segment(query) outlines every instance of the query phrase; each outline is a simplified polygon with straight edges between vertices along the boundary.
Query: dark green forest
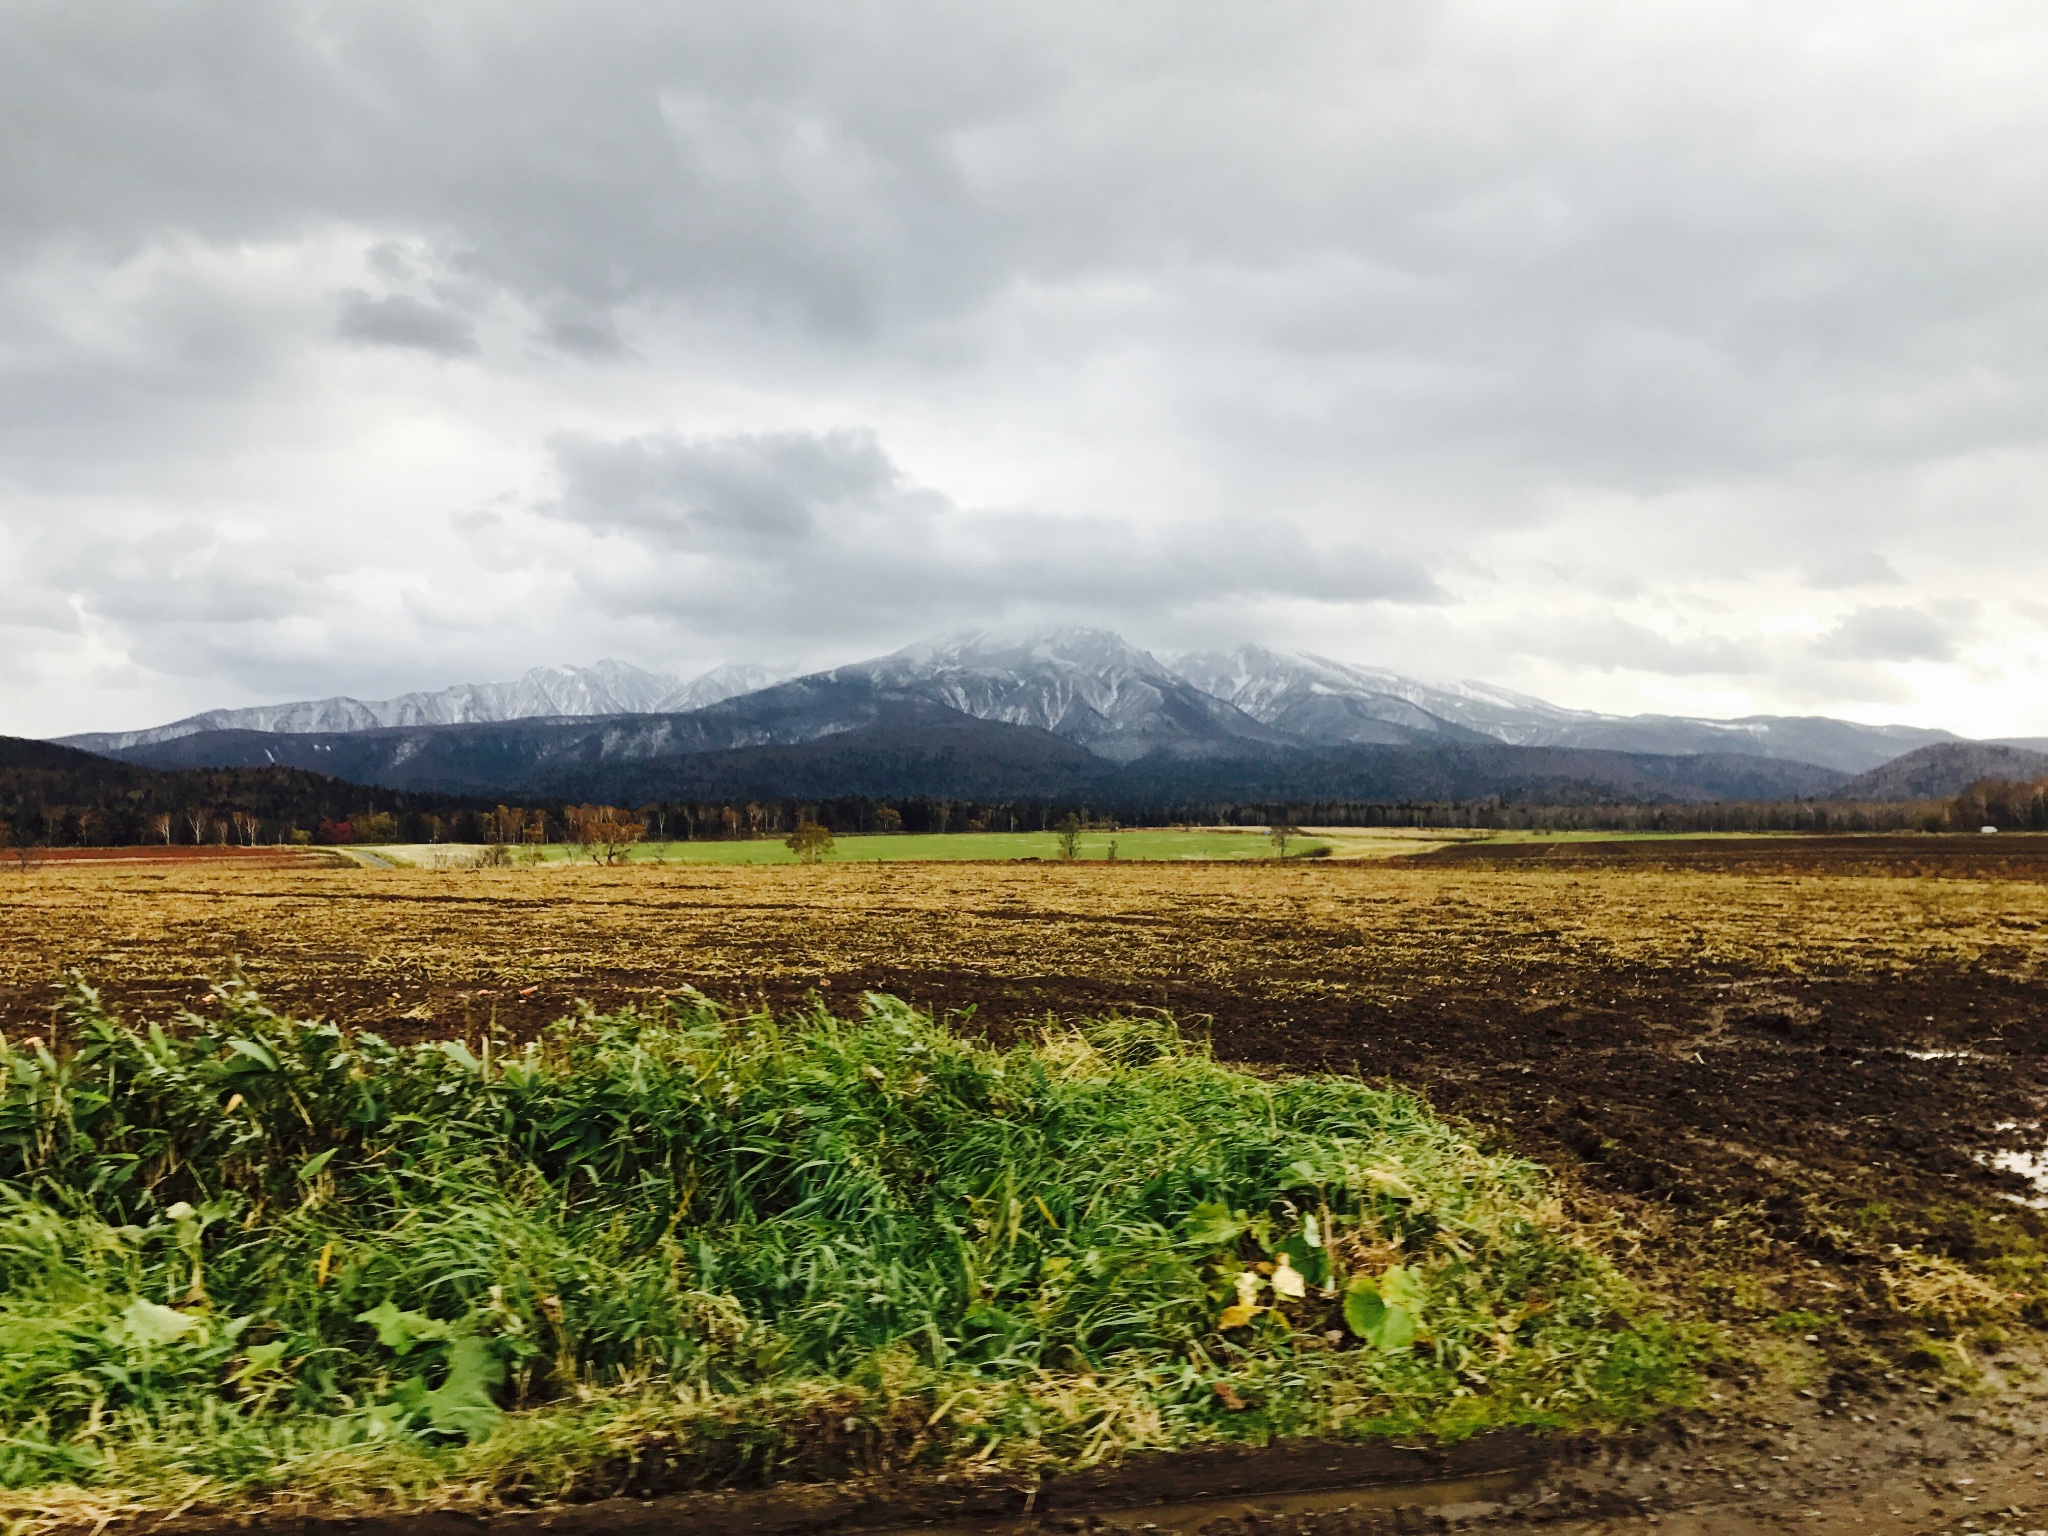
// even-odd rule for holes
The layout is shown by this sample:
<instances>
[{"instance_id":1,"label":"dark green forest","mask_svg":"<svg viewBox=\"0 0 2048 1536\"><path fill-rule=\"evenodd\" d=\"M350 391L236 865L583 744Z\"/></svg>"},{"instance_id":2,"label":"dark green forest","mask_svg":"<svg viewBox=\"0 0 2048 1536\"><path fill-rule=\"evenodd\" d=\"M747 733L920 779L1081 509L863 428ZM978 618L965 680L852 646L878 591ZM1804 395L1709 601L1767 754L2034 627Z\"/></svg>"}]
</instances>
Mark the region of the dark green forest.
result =
<instances>
[{"instance_id":1,"label":"dark green forest","mask_svg":"<svg viewBox=\"0 0 2048 1536\"><path fill-rule=\"evenodd\" d=\"M1950 801L1867 803L1806 799L1669 804L1538 804L1506 799L1222 801L1104 807L1058 799L989 801L922 797L870 797L653 800L629 809L649 839L687 841L781 836L801 821L816 821L836 834L1050 830L1070 815L1093 826L1252 825L1571 830L1868 832L2048 829L2048 778L2023 784L1987 779ZM0 737L0 846L23 848L166 844L545 843L573 840L576 802L507 805L492 799L384 789L284 767L154 770L47 743Z\"/></svg>"}]
</instances>

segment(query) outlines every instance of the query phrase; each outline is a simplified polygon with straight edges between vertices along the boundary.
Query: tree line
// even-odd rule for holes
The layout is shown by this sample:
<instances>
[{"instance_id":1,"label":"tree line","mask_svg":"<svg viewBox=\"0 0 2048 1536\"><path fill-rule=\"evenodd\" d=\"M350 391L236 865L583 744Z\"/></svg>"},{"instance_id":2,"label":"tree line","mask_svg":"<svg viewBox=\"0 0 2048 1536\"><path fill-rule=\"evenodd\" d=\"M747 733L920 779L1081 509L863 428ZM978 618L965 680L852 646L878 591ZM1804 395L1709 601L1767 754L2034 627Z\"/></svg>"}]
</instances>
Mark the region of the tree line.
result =
<instances>
[{"instance_id":1,"label":"tree line","mask_svg":"<svg viewBox=\"0 0 2048 1536\"><path fill-rule=\"evenodd\" d=\"M1104 807L1057 799L989 801L914 797L659 799L628 807L558 801L516 806L476 797L384 790L287 768L152 770L46 744L0 738L0 846L237 845L379 843L463 843L505 848L563 843L609 851L629 842L785 839L805 826L838 836L872 833L1058 832L1063 824L1110 828L1198 825L1590 830L1860 832L2048 829L2048 781L1985 780L1950 800L1874 803L1802 800L1681 804L1538 804L1509 799L1378 801L1208 801L1167 805Z\"/></svg>"},{"instance_id":2,"label":"tree line","mask_svg":"<svg viewBox=\"0 0 2048 1536\"><path fill-rule=\"evenodd\" d=\"M1983 780L1963 792L1948 807L1949 822L1955 830L1972 830L1991 825L2002 831L2027 830L2048 830L2048 777L2023 782L1998 779Z\"/></svg>"}]
</instances>

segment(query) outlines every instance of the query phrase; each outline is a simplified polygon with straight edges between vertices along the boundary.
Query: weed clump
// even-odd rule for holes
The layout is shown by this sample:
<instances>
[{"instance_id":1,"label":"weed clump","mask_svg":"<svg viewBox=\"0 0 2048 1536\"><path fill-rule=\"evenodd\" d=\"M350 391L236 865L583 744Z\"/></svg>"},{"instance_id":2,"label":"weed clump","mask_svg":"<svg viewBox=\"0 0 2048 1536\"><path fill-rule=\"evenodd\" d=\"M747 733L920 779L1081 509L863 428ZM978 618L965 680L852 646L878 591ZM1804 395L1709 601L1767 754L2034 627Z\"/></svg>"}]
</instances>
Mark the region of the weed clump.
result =
<instances>
[{"instance_id":1,"label":"weed clump","mask_svg":"<svg viewBox=\"0 0 2048 1536\"><path fill-rule=\"evenodd\" d=\"M1312 1434L1354 1437L1632 1421L1690 1393L1696 1346L1643 1309L1605 1261L1569 1234L1537 1166L1478 1148L1414 1097L1338 1077L1261 1078L1217 1064L1164 1020L1106 1020L998 1052L879 996L859 1016L733 1017L692 995L659 1012L585 1013L521 1049L447 1041L410 1047L279 1014L233 980L171 1030L126 1026L76 986L67 1049L0 1042L0 1483L17 1509L286 1496L329 1504L526 1501L978 1462L1086 1464L1136 1448Z\"/></svg>"}]
</instances>

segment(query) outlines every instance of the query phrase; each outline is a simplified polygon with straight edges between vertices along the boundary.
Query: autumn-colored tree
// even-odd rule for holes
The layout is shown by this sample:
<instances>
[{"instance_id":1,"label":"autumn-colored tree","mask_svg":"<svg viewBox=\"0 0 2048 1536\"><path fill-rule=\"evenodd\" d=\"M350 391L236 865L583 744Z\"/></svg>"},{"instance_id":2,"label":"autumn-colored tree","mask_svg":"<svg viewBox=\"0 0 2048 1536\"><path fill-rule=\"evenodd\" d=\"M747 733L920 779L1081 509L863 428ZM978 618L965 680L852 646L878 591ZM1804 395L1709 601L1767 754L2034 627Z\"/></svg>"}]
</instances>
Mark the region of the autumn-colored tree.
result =
<instances>
[{"instance_id":1,"label":"autumn-colored tree","mask_svg":"<svg viewBox=\"0 0 2048 1536\"><path fill-rule=\"evenodd\" d=\"M899 811L885 805L876 807L873 813L876 831L883 833L900 833L903 828L903 819Z\"/></svg>"},{"instance_id":2,"label":"autumn-colored tree","mask_svg":"<svg viewBox=\"0 0 2048 1536\"><path fill-rule=\"evenodd\" d=\"M584 805L564 809L563 818L571 839L582 853L599 863L612 864L622 862L629 854L631 845L640 840L646 830L644 822L633 820L629 813L612 806Z\"/></svg>"},{"instance_id":3,"label":"autumn-colored tree","mask_svg":"<svg viewBox=\"0 0 2048 1536\"><path fill-rule=\"evenodd\" d=\"M834 838L829 829L814 821L802 819L783 841L805 865L820 863L834 849Z\"/></svg>"},{"instance_id":4,"label":"autumn-colored tree","mask_svg":"<svg viewBox=\"0 0 2048 1536\"><path fill-rule=\"evenodd\" d=\"M361 843L388 843L396 840L398 827L396 814L388 812L364 812L352 818L354 841Z\"/></svg>"}]
</instances>

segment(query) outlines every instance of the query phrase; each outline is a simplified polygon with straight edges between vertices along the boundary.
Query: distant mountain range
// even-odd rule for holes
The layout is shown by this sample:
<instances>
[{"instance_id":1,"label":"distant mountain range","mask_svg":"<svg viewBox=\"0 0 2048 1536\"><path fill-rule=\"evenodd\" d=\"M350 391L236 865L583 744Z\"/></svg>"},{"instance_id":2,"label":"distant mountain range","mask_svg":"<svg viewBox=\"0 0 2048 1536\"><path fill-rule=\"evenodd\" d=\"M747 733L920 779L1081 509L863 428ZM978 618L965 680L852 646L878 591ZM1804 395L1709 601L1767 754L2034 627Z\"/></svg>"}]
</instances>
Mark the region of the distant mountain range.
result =
<instances>
[{"instance_id":1,"label":"distant mountain range","mask_svg":"<svg viewBox=\"0 0 2048 1536\"><path fill-rule=\"evenodd\" d=\"M547 717L597 717L628 714L685 712L767 686L777 678L764 667L731 663L687 680L607 659L587 667L534 667L516 681L458 685L435 692L415 692L376 702L341 696L275 705L213 710L144 730L81 734L60 739L62 744L106 754L209 732L232 731L297 734L351 732L383 728L463 724Z\"/></svg>"},{"instance_id":2,"label":"distant mountain range","mask_svg":"<svg viewBox=\"0 0 2048 1536\"><path fill-rule=\"evenodd\" d=\"M1925 744L1958 739L1948 731L1904 726L1871 726L1824 717L1752 716L1729 720L1663 715L1618 716L1566 709L1535 698L1483 684L1432 685L1379 669L1346 664L1305 653L1283 654L1252 645L1234 651L1177 657L1175 670L1207 692L1228 700L1264 723L1317 741L1388 742L1434 735L1521 745L1667 754L1729 753L1803 762L1851 773L1863 771Z\"/></svg>"},{"instance_id":3,"label":"distant mountain range","mask_svg":"<svg viewBox=\"0 0 2048 1536\"><path fill-rule=\"evenodd\" d=\"M1452 799L1498 794L1551 799L1751 799L1819 795L1921 747L1958 742L1949 732L1808 717L1757 716L1739 720L1595 715L1479 684L1433 685L1377 669L1254 646L1161 659L1105 631L1062 629L1019 635L976 633L922 643L892 654L778 683L762 668L733 665L685 681L616 662L533 670L514 683L470 685L373 702L342 698L202 714L147 730L68 737L65 744L156 767L296 766L392 788L461 793L571 794L637 800L671 796L906 794L1092 800L1103 805L1235 799Z\"/></svg>"}]
</instances>

